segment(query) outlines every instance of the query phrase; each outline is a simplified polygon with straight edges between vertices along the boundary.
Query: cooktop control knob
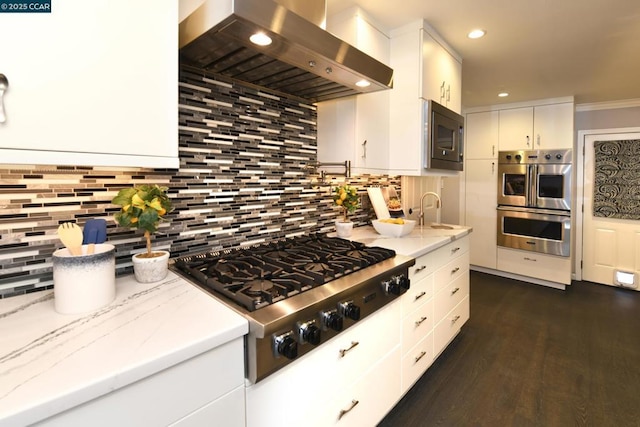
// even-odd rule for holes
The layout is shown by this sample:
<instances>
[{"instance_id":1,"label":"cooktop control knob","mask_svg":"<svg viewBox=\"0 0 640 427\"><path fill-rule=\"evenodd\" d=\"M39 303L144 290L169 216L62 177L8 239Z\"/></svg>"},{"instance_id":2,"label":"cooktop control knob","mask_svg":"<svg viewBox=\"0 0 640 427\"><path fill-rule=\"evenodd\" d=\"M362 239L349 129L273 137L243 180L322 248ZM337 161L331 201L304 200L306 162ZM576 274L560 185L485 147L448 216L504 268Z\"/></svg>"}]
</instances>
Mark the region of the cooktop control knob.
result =
<instances>
[{"instance_id":1,"label":"cooktop control knob","mask_svg":"<svg viewBox=\"0 0 640 427\"><path fill-rule=\"evenodd\" d=\"M562 154L556 154L556 158L557 160L561 160L562 158Z\"/></svg>"},{"instance_id":2,"label":"cooktop control knob","mask_svg":"<svg viewBox=\"0 0 640 427\"><path fill-rule=\"evenodd\" d=\"M397 279L399 283L400 287L403 291L402 293L403 293L410 289L410 279L403 274L399 275L401 276L397 276Z\"/></svg>"},{"instance_id":3,"label":"cooktop control knob","mask_svg":"<svg viewBox=\"0 0 640 427\"><path fill-rule=\"evenodd\" d=\"M551 159L551 155L549 154L547 154L544 156L546 160L550 160Z\"/></svg>"},{"instance_id":4,"label":"cooktop control knob","mask_svg":"<svg viewBox=\"0 0 640 427\"><path fill-rule=\"evenodd\" d=\"M312 320L304 323L300 325L299 330L300 342L307 342L313 345L318 345L321 341L321 332L320 328L316 325L316 321Z\"/></svg>"},{"instance_id":5,"label":"cooktop control knob","mask_svg":"<svg viewBox=\"0 0 640 427\"><path fill-rule=\"evenodd\" d=\"M295 359L298 354L297 342L294 338L292 330L288 332L274 337L274 346L276 354L283 356L289 359Z\"/></svg>"},{"instance_id":6,"label":"cooktop control knob","mask_svg":"<svg viewBox=\"0 0 640 427\"><path fill-rule=\"evenodd\" d=\"M339 314L337 310L330 310L322 312L322 316L323 322L325 327L331 329L335 331L341 331L343 328L343 317Z\"/></svg>"},{"instance_id":7,"label":"cooktop control knob","mask_svg":"<svg viewBox=\"0 0 640 427\"><path fill-rule=\"evenodd\" d=\"M507 160L511 160L512 159L512 155L508 154L507 153L506 158Z\"/></svg>"},{"instance_id":8,"label":"cooktop control knob","mask_svg":"<svg viewBox=\"0 0 640 427\"><path fill-rule=\"evenodd\" d=\"M356 305L353 301L347 301L340 304L340 309L344 317L357 321L360 319L360 307Z\"/></svg>"},{"instance_id":9,"label":"cooktop control knob","mask_svg":"<svg viewBox=\"0 0 640 427\"><path fill-rule=\"evenodd\" d=\"M515 159L519 162L522 158L523 157L519 154L518 153L515 157Z\"/></svg>"}]
</instances>

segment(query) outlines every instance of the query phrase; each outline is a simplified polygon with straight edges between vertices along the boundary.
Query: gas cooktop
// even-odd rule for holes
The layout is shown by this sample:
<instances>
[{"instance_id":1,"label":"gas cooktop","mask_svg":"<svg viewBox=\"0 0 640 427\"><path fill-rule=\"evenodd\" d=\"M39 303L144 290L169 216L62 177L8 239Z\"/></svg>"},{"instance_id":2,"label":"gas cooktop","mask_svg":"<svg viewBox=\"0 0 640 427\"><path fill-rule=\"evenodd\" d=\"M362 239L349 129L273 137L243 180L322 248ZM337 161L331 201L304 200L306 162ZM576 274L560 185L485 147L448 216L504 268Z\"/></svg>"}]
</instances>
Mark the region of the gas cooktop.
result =
<instances>
[{"instance_id":1,"label":"gas cooktop","mask_svg":"<svg viewBox=\"0 0 640 427\"><path fill-rule=\"evenodd\" d=\"M248 310L253 311L272 304L395 256L394 250L377 247L368 247L360 243L319 234L287 239L254 247L222 252L211 252L176 259L175 266L188 275L201 285L233 301Z\"/></svg>"}]
</instances>

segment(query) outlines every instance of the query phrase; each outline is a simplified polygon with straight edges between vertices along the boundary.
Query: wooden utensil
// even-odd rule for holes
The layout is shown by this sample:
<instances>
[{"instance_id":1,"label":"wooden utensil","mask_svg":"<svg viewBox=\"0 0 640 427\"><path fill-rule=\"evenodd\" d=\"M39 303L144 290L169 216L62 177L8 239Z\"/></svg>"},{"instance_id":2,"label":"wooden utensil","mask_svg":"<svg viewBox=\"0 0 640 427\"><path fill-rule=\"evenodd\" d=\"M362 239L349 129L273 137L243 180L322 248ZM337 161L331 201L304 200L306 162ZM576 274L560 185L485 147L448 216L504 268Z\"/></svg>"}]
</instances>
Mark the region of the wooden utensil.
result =
<instances>
[{"instance_id":1,"label":"wooden utensil","mask_svg":"<svg viewBox=\"0 0 640 427\"><path fill-rule=\"evenodd\" d=\"M78 225L74 223L67 222L61 224L58 228L57 232L60 239L65 246L70 252L74 256L82 255L82 246L83 236L82 229Z\"/></svg>"}]
</instances>

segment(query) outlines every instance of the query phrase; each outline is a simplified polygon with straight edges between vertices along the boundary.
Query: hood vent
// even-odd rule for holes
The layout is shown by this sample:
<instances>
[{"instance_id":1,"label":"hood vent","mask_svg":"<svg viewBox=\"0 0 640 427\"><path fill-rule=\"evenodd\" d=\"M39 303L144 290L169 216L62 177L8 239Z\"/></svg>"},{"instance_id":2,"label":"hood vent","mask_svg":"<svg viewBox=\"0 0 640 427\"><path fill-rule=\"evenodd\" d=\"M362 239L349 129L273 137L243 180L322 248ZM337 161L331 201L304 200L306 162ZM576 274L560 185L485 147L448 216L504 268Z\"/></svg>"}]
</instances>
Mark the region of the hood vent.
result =
<instances>
[{"instance_id":1,"label":"hood vent","mask_svg":"<svg viewBox=\"0 0 640 427\"><path fill-rule=\"evenodd\" d=\"M206 0L202 5L180 23L180 62L255 85L316 102L392 88L393 69L342 41L323 29L271 0ZM273 41L270 45L261 47L253 44L249 41L250 36L258 32L265 34ZM355 84L362 81L370 82L368 87L360 87Z\"/></svg>"}]
</instances>

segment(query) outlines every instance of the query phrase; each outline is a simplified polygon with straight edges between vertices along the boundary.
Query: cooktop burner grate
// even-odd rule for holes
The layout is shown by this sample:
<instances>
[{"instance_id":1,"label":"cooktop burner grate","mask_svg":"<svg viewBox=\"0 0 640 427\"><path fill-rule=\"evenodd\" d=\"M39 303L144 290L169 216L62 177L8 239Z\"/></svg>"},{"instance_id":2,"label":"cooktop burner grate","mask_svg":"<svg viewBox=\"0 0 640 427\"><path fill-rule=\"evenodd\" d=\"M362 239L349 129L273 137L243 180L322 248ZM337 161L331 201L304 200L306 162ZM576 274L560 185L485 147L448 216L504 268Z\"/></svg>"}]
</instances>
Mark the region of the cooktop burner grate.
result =
<instances>
[{"instance_id":1,"label":"cooktop burner grate","mask_svg":"<svg viewBox=\"0 0 640 427\"><path fill-rule=\"evenodd\" d=\"M180 270L195 279L198 283L244 307L249 311L253 311L285 299L395 256L394 250L377 247L368 247L360 243L338 238L328 237L322 233L292 238L252 247L223 252L205 253L176 259L175 265Z\"/></svg>"}]
</instances>

